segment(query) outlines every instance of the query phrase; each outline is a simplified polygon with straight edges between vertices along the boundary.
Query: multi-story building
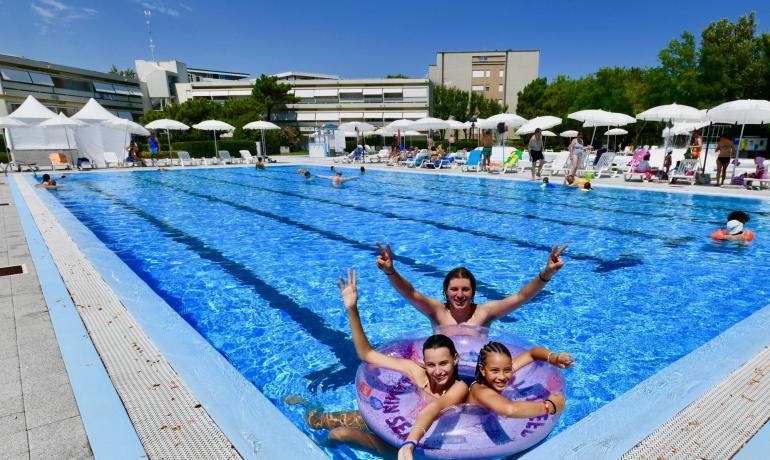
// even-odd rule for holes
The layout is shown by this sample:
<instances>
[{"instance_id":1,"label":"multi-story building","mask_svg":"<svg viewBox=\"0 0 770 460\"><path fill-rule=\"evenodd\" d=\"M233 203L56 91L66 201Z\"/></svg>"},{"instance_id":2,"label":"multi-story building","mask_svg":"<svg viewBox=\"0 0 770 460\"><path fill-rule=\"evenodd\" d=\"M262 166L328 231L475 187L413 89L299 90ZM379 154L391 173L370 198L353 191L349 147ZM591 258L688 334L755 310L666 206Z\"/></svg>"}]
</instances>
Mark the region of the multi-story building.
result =
<instances>
[{"instance_id":1,"label":"multi-story building","mask_svg":"<svg viewBox=\"0 0 770 460\"><path fill-rule=\"evenodd\" d=\"M136 60L135 64L137 75L141 83L142 88L148 96L150 107L154 110L161 110L170 103L180 103L176 91L176 83L182 83L213 81L216 82L223 81L227 82L248 79L249 75L245 73L224 71L187 68L185 63L173 60L169 61L154 61Z\"/></svg>"},{"instance_id":2,"label":"multi-story building","mask_svg":"<svg viewBox=\"0 0 770 460\"><path fill-rule=\"evenodd\" d=\"M504 50L494 51L437 52L435 64L429 66L429 78L432 84L458 88L467 91L477 92L508 107L508 112L515 114L518 100L516 95L529 83L538 77L539 51L533 50Z\"/></svg>"},{"instance_id":3,"label":"multi-story building","mask_svg":"<svg viewBox=\"0 0 770 460\"><path fill-rule=\"evenodd\" d=\"M341 79L337 76L289 72L276 75L282 81L292 86L290 93L299 98L299 103L289 105L289 111L275 114L272 121L289 122L300 127L301 131L310 132L327 123L339 124L348 121L365 121L375 126L383 126L400 118L417 119L428 116L430 109L430 88L428 79ZM254 80L241 80L239 81L217 81L182 83L177 84L176 90L180 103L195 98L204 98L214 101L223 101L230 98L250 96Z\"/></svg>"},{"instance_id":4,"label":"multi-story building","mask_svg":"<svg viewBox=\"0 0 770 460\"><path fill-rule=\"evenodd\" d=\"M0 116L8 115L21 105L28 95L32 95L43 104L56 112L62 112L69 116L73 115L83 107L91 97L95 99L106 109L122 118L138 120L147 108L138 80L117 75L72 67L15 56L0 54Z\"/></svg>"}]
</instances>

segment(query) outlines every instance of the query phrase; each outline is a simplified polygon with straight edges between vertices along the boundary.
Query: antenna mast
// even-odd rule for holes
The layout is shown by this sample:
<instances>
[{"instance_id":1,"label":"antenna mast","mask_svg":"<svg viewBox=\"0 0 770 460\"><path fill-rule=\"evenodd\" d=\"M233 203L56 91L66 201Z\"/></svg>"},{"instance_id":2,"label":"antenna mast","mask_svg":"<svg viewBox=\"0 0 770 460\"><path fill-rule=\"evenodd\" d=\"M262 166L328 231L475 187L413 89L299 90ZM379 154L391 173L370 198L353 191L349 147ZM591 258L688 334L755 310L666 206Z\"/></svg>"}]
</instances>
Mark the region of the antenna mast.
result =
<instances>
[{"instance_id":1,"label":"antenna mast","mask_svg":"<svg viewBox=\"0 0 770 460\"><path fill-rule=\"evenodd\" d=\"M155 47L152 36L151 31L151 10L144 10L145 20L146 18L147 29L149 40L149 45L151 56L151 61L155 61L154 51Z\"/></svg>"}]
</instances>

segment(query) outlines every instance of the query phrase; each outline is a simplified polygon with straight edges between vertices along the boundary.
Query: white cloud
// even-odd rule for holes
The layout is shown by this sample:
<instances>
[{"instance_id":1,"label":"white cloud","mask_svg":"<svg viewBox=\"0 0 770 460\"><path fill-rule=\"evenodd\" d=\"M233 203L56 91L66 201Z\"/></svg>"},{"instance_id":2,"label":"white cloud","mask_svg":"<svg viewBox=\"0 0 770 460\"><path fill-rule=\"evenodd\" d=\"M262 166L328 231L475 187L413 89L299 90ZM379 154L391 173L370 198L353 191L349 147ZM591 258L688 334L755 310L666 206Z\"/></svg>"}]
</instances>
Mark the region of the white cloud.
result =
<instances>
[{"instance_id":1,"label":"white cloud","mask_svg":"<svg viewBox=\"0 0 770 460\"><path fill-rule=\"evenodd\" d=\"M46 35L54 26L66 26L73 21L90 17L99 14L97 10L90 8L74 8L58 0L36 0L29 5L40 21L35 24L38 28L40 33Z\"/></svg>"},{"instance_id":2,"label":"white cloud","mask_svg":"<svg viewBox=\"0 0 770 460\"><path fill-rule=\"evenodd\" d=\"M148 10L175 17L180 15L179 11L173 8L168 7L165 3L160 1L134 0L134 1Z\"/></svg>"},{"instance_id":3,"label":"white cloud","mask_svg":"<svg viewBox=\"0 0 770 460\"><path fill-rule=\"evenodd\" d=\"M180 2L179 4L180 8L181 8L188 11L189 12L193 12L193 8L188 5L184 3ZM2 0L0 0L0 3L2 3Z\"/></svg>"}]
</instances>

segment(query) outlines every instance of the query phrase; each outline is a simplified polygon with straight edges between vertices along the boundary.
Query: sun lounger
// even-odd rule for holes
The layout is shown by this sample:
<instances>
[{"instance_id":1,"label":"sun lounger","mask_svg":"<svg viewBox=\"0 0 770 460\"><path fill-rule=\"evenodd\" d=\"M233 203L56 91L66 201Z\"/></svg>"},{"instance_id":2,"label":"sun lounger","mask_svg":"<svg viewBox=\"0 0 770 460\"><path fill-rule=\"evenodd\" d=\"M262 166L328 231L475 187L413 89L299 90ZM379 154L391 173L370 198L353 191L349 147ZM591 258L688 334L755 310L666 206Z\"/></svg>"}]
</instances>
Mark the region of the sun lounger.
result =
<instances>
[{"instance_id":1,"label":"sun lounger","mask_svg":"<svg viewBox=\"0 0 770 460\"><path fill-rule=\"evenodd\" d=\"M185 151L178 151L177 153L181 166L193 166L197 164L195 160L191 158L189 152Z\"/></svg>"},{"instance_id":2,"label":"sun lounger","mask_svg":"<svg viewBox=\"0 0 770 460\"><path fill-rule=\"evenodd\" d=\"M257 159L253 157L249 151L247 150L239 150L239 155L241 156L242 162L242 163L249 164L256 163Z\"/></svg>"},{"instance_id":3,"label":"sun lounger","mask_svg":"<svg viewBox=\"0 0 770 460\"><path fill-rule=\"evenodd\" d=\"M469 154L467 161L462 166L462 171L467 172L473 171L477 173L480 169L481 163L482 151L478 149L473 149Z\"/></svg>"},{"instance_id":4,"label":"sun lounger","mask_svg":"<svg viewBox=\"0 0 770 460\"><path fill-rule=\"evenodd\" d=\"M587 165L584 169L580 169L576 172L578 176L582 176L587 173L591 173L596 178L600 178L602 174L610 170L612 166L615 154L612 152L605 152L599 159L595 165L591 164Z\"/></svg>"},{"instance_id":5,"label":"sun lounger","mask_svg":"<svg viewBox=\"0 0 770 460\"><path fill-rule=\"evenodd\" d=\"M104 152L104 159L106 167L109 168L111 164L115 165L115 167L121 166L122 162L118 159L117 155L113 152Z\"/></svg>"},{"instance_id":6,"label":"sun lounger","mask_svg":"<svg viewBox=\"0 0 770 460\"><path fill-rule=\"evenodd\" d=\"M58 166L64 169L69 169L70 166L67 157L64 153L56 152L57 153L52 153L48 155L52 170L56 170Z\"/></svg>"},{"instance_id":7,"label":"sun lounger","mask_svg":"<svg viewBox=\"0 0 770 460\"><path fill-rule=\"evenodd\" d=\"M488 170L489 173L497 173L516 172L516 165L519 159L519 156L515 150L509 156L502 164L490 163Z\"/></svg>"},{"instance_id":8,"label":"sun lounger","mask_svg":"<svg viewBox=\"0 0 770 460\"><path fill-rule=\"evenodd\" d=\"M383 162L388 160L390 155L390 150L388 149L381 149L378 153L369 157L370 162L376 162L378 163Z\"/></svg>"},{"instance_id":9,"label":"sun lounger","mask_svg":"<svg viewBox=\"0 0 770 460\"><path fill-rule=\"evenodd\" d=\"M563 151L558 153L555 157L552 162L545 164L541 172L542 175L557 175L565 169L566 164L569 157L569 152Z\"/></svg>"},{"instance_id":10,"label":"sun lounger","mask_svg":"<svg viewBox=\"0 0 770 460\"><path fill-rule=\"evenodd\" d=\"M235 160L230 155L229 151L225 150L220 150L218 151L219 161L223 164L234 164Z\"/></svg>"},{"instance_id":11,"label":"sun lounger","mask_svg":"<svg viewBox=\"0 0 770 460\"><path fill-rule=\"evenodd\" d=\"M694 185L695 181L695 174L699 166L699 159L685 159L680 162L670 175L670 183L675 184L679 180L687 181L690 185Z\"/></svg>"},{"instance_id":12,"label":"sun lounger","mask_svg":"<svg viewBox=\"0 0 770 460\"><path fill-rule=\"evenodd\" d=\"M408 167L417 167L421 166L424 161L429 161L430 156L427 150L421 150L415 157L411 158L407 158L402 164Z\"/></svg>"}]
</instances>

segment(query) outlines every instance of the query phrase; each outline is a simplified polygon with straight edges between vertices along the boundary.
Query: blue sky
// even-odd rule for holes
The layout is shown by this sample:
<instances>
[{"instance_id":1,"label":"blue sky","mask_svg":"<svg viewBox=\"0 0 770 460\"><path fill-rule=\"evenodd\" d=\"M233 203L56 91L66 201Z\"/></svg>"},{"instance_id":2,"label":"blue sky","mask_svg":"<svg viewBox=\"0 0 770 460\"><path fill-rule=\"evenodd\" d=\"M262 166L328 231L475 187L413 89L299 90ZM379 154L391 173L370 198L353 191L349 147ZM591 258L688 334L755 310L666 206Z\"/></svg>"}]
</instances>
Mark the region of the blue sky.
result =
<instances>
[{"instance_id":1,"label":"blue sky","mask_svg":"<svg viewBox=\"0 0 770 460\"><path fill-rule=\"evenodd\" d=\"M603 1L453 1L432 2L406 1L356 2L209 0L0 0L0 52L95 70L107 70L113 63L122 68L133 67L133 59L149 59L148 40L143 10L151 10L156 59L178 59L193 67L246 72L254 75L292 70L336 74L347 78L384 76L396 72L423 78L437 51L505 49L540 49L540 75L551 78L560 74L579 77L605 66L655 66L658 52L671 40L686 30L697 35L712 21L726 17L733 20L750 11L756 11L759 32L770 32L770 3L766 1L647 1L643 2Z\"/></svg>"}]
</instances>

